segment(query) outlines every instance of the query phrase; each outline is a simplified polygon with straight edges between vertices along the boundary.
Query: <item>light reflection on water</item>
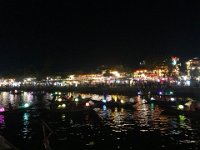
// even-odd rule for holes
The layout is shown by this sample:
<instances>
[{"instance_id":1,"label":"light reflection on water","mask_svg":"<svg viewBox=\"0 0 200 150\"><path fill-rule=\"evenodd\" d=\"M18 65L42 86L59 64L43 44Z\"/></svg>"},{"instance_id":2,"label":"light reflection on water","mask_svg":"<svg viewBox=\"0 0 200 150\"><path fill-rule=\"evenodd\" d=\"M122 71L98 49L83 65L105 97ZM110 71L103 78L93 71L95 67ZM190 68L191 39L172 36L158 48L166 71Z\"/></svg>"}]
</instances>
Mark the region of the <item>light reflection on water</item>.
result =
<instances>
[{"instance_id":1,"label":"light reflection on water","mask_svg":"<svg viewBox=\"0 0 200 150\"><path fill-rule=\"evenodd\" d=\"M129 99L133 99L137 102L134 110L128 110L124 108L115 108L111 109L106 107L106 104L96 112L102 119L102 123L101 125L91 119L91 115L86 115L82 117L77 117L74 121L66 114L60 114L60 116L52 116L54 119L48 122L54 126L56 134L60 139L68 141L67 144L79 142L87 146L96 145L105 148L110 145L109 149L118 149L122 148L133 149L142 149L142 146L151 147L159 149L169 149L175 147L185 149L199 149L200 133L200 123L199 118L190 118L184 115L162 115L163 108L161 108L155 104L146 104L142 103L142 99L139 97L131 97L119 95L109 95L109 99L113 98L114 100L121 99L128 101ZM33 104L39 104L45 107L46 99L52 99L50 93L46 93L41 97L33 96L31 92L24 92L19 95L10 94L9 92L0 92L0 105L7 106L9 102L16 108L21 105L27 102ZM34 127L32 125L31 114L28 112L24 112L21 117L21 121L16 121L21 124L19 127L19 135L24 139L31 139L35 131ZM91 94L84 94L71 92L65 94L75 97L79 95L86 98L91 97L99 100L103 99L103 95ZM0 115L0 129L2 130L6 128L6 119L4 115Z\"/></svg>"},{"instance_id":2,"label":"light reflection on water","mask_svg":"<svg viewBox=\"0 0 200 150\"><path fill-rule=\"evenodd\" d=\"M0 115L0 129L4 129L5 127L5 119L4 115Z\"/></svg>"},{"instance_id":3,"label":"light reflection on water","mask_svg":"<svg viewBox=\"0 0 200 150\"><path fill-rule=\"evenodd\" d=\"M140 135L144 136L143 138L152 133L154 136L158 134L159 140L160 140L157 144L160 144L160 148L166 148L171 146L169 145L178 146L184 146L181 148L190 149L198 149L198 145L200 140L199 131L200 133L200 125L196 128L192 127L193 126L191 120L193 118L189 118L183 115L179 115L169 116L162 114L163 109L157 105L153 104L145 104L141 103L140 97L134 97L139 102L135 106L135 110L132 111L123 109L124 108L118 109L119 108L111 109L107 109L103 108L98 112L103 120L105 125L109 125L112 129L113 132L119 132L121 133L125 131L133 131ZM195 119L195 124L200 122ZM151 144L148 141L147 144ZM155 140L154 143L156 144Z\"/></svg>"}]
</instances>

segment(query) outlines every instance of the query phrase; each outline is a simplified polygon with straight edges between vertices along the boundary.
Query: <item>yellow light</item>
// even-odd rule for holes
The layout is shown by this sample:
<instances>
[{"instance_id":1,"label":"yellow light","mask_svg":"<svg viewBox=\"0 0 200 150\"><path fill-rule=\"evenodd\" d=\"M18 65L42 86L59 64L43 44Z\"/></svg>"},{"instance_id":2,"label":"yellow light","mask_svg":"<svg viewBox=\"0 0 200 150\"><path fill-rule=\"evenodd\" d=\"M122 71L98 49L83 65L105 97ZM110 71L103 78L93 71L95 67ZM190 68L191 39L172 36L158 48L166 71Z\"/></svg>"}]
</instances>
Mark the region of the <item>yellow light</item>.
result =
<instances>
[{"instance_id":1,"label":"yellow light","mask_svg":"<svg viewBox=\"0 0 200 150\"><path fill-rule=\"evenodd\" d=\"M113 99L114 99L116 103L117 101L117 96L115 95L113 95Z\"/></svg>"},{"instance_id":2,"label":"yellow light","mask_svg":"<svg viewBox=\"0 0 200 150\"><path fill-rule=\"evenodd\" d=\"M62 108L65 108L66 106L66 104L62 104Z\"/></svg>"},{"instance_id":3,"label":"yellow light","mask_svg":"<svg viewBox=\"0 0 200 150\"><path fill-rule=\"evenodd\" d=\"M120 77L120 73L117 71L111 71L111 74L113 74L117 77Z\"/></svg>"},{"instance_id":4,"label":"yellow light","mask_svg":"<svg viewBox=\"0 0 200 150\"><path fill-rule=\"evenodd\" d=\"M182 105L178 105L178 109L181 110L185 109L184 108L184 106Z\"/></svg>"},{"instance_id":5,"label":"yellow light","mask_svg":"<svg viewBox=\"0 0 200 150\"><path fill-rule=\"evenodd\" d=\"M60 98L58 98L58 101L61 102L63 100Z\"/></svg>"}]
</instances>

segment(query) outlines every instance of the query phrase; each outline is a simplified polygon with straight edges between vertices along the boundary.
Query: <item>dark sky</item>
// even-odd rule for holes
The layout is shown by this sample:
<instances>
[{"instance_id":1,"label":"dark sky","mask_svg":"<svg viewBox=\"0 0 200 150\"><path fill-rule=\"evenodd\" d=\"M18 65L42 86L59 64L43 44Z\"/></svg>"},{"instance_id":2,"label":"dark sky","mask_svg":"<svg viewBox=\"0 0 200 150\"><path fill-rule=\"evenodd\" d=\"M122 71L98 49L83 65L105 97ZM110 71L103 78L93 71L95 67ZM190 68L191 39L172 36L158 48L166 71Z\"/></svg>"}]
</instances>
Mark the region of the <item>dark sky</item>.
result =
<instances>
[{"instance_id":1,"label":"dark sky","mask_svg":"<svg viewBox=\"0 0 200 150\"><path fill-rule=\"evenodd\" d=\"M22 1L0 0L0 53L1 51L0 67L1 71L14 71L20 69L32 68L39 71L43 70L64 71L68 70L85 69L102 65L124 64L135 67L139 60L151 57L170 55L177 55L183 60L190 59L191 57L200 56L200 6L197 1L186 1L182 0L176 1L144 1L124 3L121 0L119 3L115 2L100 3L93 0L89 1L76 1L70 2L64 1L32 0Z\"/></svg>"}]
</instances>

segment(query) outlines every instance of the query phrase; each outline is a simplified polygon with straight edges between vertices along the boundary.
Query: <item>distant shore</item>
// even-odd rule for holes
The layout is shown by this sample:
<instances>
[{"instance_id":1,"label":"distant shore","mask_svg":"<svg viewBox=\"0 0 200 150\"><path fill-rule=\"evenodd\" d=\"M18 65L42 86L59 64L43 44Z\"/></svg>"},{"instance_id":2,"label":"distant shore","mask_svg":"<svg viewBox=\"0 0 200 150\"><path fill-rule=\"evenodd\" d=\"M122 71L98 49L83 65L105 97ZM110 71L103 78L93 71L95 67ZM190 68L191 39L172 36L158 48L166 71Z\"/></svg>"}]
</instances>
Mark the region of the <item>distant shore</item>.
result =
<instances>
[{"instance_id":1,"label":"distant shore","mask_svg":"<svg viewBox=\"0 0 200 150\"><path fill-rule=\"evenodd\" d=\"M60 91L70 91L86 93L94 93L101 94L105 93L114 94L131 95L132 96L137 95L138 91L142 90L151 91L151 93L155 93L162 88L153 88L147 89L142 89L138 87L110 87L106 86L100 87L84 86L76 87L65 87L47 86L36 86L38 87L31 86L27 86L25 87L0 87L0 91L11 91L15 90L32 91L45 91L49 92ZM200 97L200 88L198 87L188 87L174 86L170 86L172 87L163 88L164 89L169 89L174 91L177 96L199 97Z\"/></svg>"}]
</instances>

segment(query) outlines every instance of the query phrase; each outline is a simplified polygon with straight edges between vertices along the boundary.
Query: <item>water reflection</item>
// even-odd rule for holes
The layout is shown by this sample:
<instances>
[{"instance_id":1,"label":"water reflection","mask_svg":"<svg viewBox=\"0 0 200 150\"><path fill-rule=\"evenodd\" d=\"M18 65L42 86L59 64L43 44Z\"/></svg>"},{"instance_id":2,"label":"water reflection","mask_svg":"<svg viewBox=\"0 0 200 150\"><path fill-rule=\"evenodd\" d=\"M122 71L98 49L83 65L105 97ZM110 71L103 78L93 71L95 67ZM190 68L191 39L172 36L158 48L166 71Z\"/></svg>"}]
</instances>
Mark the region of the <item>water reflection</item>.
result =
<instances>
[{"instance_id":1,"label":"water reflection","mask_svg":"<svg viewBox=\"0 0 200 150\"><path fill-rule=\"evenodd\" d=\"M0 129L4 129L5 127L5 119L4 115L0 115Z\"/></svg>"},{"instance_id":2,"label":"water reflection","mask_svg":"<svg viewBox=\"0 0 200 150\"><path fill-rule=\"evenodd\" d=\"M31 138L30 136L29 138L29 134L31 130L31 129L29 125L30 123L29 119L30 115L29 113L24 113L23 118L23 125L21 135L24 139Z\"/></svg>"},{"instance_id":3,"label":"water reflection","mask_svg":"<svg viewBox=\"0 0 200 150\"><path fill-rule=\"evenodd\" d=\"M134 109L117 108L109 108L104 105L100 108L97 109L97 115L101 118L99 123L94 114L89 114L85 113L73 116L65 113L55 114L46 114L47 122L54 130L57 138L64 143L71 146L82 144L83 148L88 149L93 148L112 149L141 149L145 148L162 149L171 149L175 148L180 149L199 149L200 133L200 123L199 118L192 118L182 114L167 115L162 113L165 109L153 103L145 104L140 96L107 95L105 97L108 101L112 99L116 101L120 100L127 101L136 101ZM0 104L6 106L11 102L11 104L17 107L22 104L29 103L39 108L38 105L42 106L43 109L47 103L47 99L52 101L52 97L51 93L44 93L37 95L33 95L32 92L24 92L20 94L11 94L8 92L0 92ZM9 131L15 122L17 127L18 133L23 140L32 139L35 128L33 128L33 114L27 111L17 118L14 115L12 119L3 115L0 115L0 129L4 130L9 124L11 121ZM102 100L103 95L93 94L85 94L72 92L64 93L64 96L76 98L80 96L83 98L91 98L95 100ZM59 149L58 145L55 145L54 149ZM41 125L37 122L39 129Z\"/></svg>"}]
</instances>

